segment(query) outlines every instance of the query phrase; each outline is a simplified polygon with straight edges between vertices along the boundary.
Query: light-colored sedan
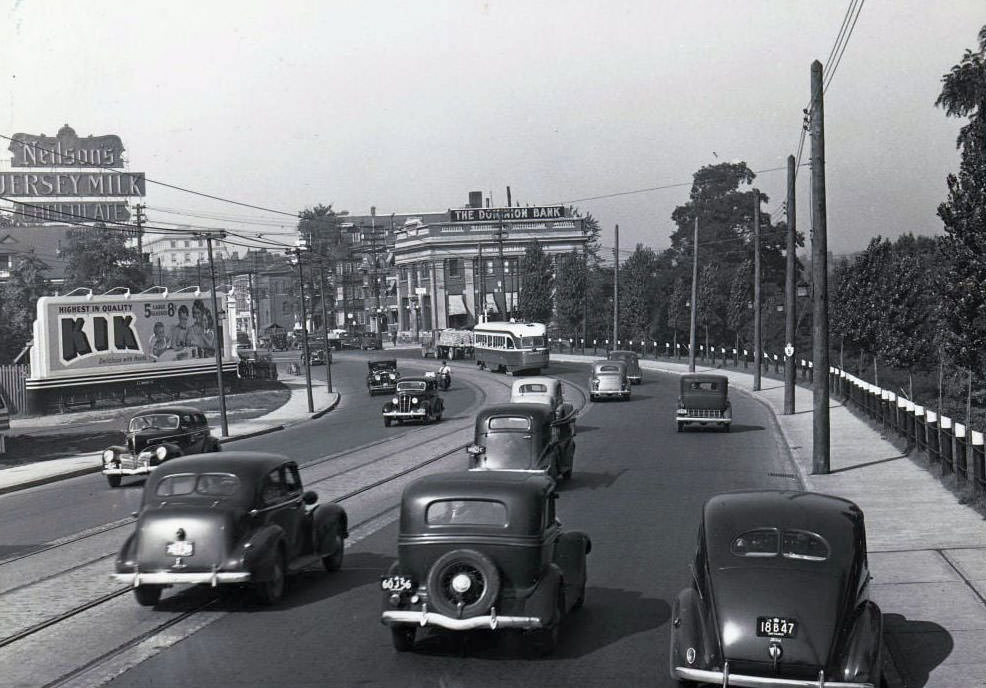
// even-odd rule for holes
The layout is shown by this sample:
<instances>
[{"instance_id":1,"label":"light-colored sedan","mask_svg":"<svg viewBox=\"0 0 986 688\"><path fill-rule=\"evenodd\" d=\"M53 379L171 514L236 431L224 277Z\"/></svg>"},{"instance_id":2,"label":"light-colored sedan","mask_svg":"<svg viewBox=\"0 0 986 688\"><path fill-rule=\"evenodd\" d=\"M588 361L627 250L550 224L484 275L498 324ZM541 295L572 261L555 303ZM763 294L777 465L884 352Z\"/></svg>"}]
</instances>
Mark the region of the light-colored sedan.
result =
<instances>
[{"instance_id":1,"label":"light-colored sedan","mask_svg":"<svg viewBox=\"0 0 986 688\"><path fill-rule=\"evenodd\" d=\"M565 418L573 414L573 406L564 400L562 383L560 379L544 376L526 377L514 381L511 389L510 402L517 403L535 403L547 405L552 409L557 419Z\"/></svg>"},{"instance_id":2,"label":"light-colored sedan","mask_svg":"<svg viewBox=\"0 0 986 688\"><path fill-rule=\"evenodd\" d=\"M625 400L629 400L631 394L626 365L621 361L595 361L592 365L590 380L590 400L593 401L597 399L615 397Z\"/></svg>"}]
</instances>

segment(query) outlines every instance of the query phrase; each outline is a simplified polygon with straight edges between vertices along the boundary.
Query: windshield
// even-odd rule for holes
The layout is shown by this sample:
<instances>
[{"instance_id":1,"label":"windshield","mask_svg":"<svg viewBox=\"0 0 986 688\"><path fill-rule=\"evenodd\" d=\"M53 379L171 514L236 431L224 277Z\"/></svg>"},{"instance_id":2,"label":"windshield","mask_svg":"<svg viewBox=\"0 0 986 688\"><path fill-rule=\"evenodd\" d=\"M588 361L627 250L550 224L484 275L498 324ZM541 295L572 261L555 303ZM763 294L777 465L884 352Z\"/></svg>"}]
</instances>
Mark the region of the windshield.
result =
<instances>
[{"instance_id":1,"label":"windshield","mask_svg":"<svg viewBox=\"0 0 986 688\"><path fill-rule=\"evenodd\" d=\"M148 429L177 429L179 426L179 416L175 414L151 414L134 417L130 420L129 430L132 432Z\"/></svg>"},{"instance_id":2,"label":"windshield","mask_svg":"<svg viewBox=\"0 0 986 688\"><path fill-rule=\"evenodd\" d=\"M422 392L426 390L426 383L422 381L413 381L411 382L399 382L398 384L397 391L402 392Z\"/></svg>"},{"instance_id":3,"label":"windshield","mask_svg":"<svg viewBox=\"0 0 986 688\"><path fill-rule=\"evenodd\" d=\"M158 484L154 494L160 497L171 497L195 494L214 497L227 497L236 494L240 487L240 482L236 475L225 473L204 473L199 475L193 474L179 474L165 477Z\"/></svg>"},{"instance_id":4,"label":"windshield","mask_svg":"<svg viewBox=\"0 0 986 688\"><path fill-rule=\"evenodd\" d=\"M519 348L538 348L544 346L544 338L540 336L534 336L530 337L518 337L517 339Z\"/></svg>"},{"instance_id":5,"label":"windshield","mask_svg":"<svg viewBox=\"0 0 986 688\"><path fill-rule=\"evenodd\" d=\"M538 383L522 384L518 390L520 394L545 394L548 392L547 385Z\"/></svg>"}]
</instances>

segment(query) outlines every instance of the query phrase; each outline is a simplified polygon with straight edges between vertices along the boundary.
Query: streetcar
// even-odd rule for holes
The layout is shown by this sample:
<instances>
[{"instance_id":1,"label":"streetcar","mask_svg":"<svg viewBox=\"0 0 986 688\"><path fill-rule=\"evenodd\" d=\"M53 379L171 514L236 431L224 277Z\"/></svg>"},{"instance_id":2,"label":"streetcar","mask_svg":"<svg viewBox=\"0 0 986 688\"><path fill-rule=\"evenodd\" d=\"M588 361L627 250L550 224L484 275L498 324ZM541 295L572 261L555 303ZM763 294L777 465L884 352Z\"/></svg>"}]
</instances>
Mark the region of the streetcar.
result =
<instances>
[{"instance_id":1,"label":"streetcar","mask_svg":"<svg viewBox=\"0 0 986 688\"><path fill-rule=\"evenodd\" d=\"M541 323L491 322L477 324L474 328L474 355L479 367L512 374L521 371L537 374L550 363L546 335L546 325Z\"/></svg>"}]
</instances>

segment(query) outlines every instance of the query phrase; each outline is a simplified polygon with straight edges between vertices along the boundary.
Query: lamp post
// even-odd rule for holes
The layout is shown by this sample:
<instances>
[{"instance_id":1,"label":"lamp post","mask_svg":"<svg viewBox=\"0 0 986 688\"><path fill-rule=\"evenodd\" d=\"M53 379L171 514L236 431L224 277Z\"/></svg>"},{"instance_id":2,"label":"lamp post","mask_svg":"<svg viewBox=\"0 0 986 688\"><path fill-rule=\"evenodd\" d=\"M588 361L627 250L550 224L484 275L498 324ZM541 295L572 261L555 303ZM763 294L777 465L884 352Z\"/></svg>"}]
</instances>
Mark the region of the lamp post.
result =
<instances>
[{"instance_id":1,"label":"lamp post","mask_svg":"<svg viewBox=\"0 0 986 688\"><path fill-rule=\"evenodd\" d=\"M306 247L306 242L300 238L296 242L296 248L287 252L293 253L298 267L301 310L302 337L303 353L305 364L305 369L308 413L314 413L314 406L312 392L309 347L307 325L307 312L305 303L304 282L302 255L302 248Z\"/></svg>"}]
</instances>

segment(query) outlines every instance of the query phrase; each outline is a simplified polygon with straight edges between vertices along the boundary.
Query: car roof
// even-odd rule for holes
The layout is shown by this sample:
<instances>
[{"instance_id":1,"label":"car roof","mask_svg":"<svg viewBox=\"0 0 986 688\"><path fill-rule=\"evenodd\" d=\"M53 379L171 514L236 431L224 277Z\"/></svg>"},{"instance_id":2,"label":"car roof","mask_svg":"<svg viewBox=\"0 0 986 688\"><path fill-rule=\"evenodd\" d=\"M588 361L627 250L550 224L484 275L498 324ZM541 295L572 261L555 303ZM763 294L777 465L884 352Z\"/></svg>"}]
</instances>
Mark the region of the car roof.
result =
<instances>
[{"instance_id":1,"label":"car roof","mask_svg":"<svg viewBox=\"0 0 986 688\"><path fill-rule=\"evenodd\" d=\"M818 493L787 490L760 490L724 493L714 496L705 503L703 514L707 547L711 555L727 553L734 538L741 533L758 528L772 528L802 530L817 533L828 541L834 553L852 551L857 530L861 535L864 527L862 510L854 503L846 499Z\"/></svg>"},{"instance_id":2,"label":"car roof","mask_svg":"<svg viewBox=\"0 0 986 688\"><path fill-rule=\"evenodd\" d=\"M504 403L487 406L480 410L476 418L477 425L483 423L491 417L500 416L532 416L536 421L545 422L550 422L554 417L553 411L544 404L519 402Z\"/></svg>"},{"instance_id":3,"label":"car roof","mask_svg":"<svg viewBox=\"0 0 986 688\"><path fill-rule=\"evenodd\" d=\"M554 489L554 481L544 473L532 473L517 471L453 471L433 474L417 479L405 488L403 499L406 503L409 499L456 498L496 499L519 494L541 497Z\"/></svg>"},{"instance_id":4,"label":"car roof","mask_svg":"<svg viewBox=\"0 0 986 688\"><path fill-rule=\"evenodd\" d=\"M275 468L290 460L287 456L273 453L241 451L222 451L224 452L189 455L175 458L163 463L151 473L148 483L157 483L165 476L184 473L231 472L247 480L258 480Z\"/></svg>"},{"instance_id":5,"label":"car roof","mask_svg":"<svg viewBox=\"0 0 986 688\"><path fill-rule=\"evenodd\" d=\"M179 406L168 406L145 409L134 413L131 418L136 417L149 415L170 414L202 414L203 412L197 408L189 406Z\"/></svg>"},{"instance_id":6,"label":"car roof","mask_svg":"<svg viewBox=\"0 0 986 688\"><path fill-rule=\"evenodd\" d=\"M512 389L516 390L520 387L527 384L542 384L547 385L549 390L556 384L560 382L557 378L546 376L527 376L513 381L512 385Z\"/></svg>"},{"instance_id":7,"label":"car roof","mask_svg":"<svg viewBox=\"0 0 986 688\"><path fill-rule=\"evenodd\" d=\"M396 359L378 359L376 360L369 360L368 364L371 368L375 366L391 366L396 367L397 363Z\"/></svg>"},{"instance_id":8,"label":"car roof","mask_svg":"<svg viewBox=\"0 0 986 688\"><path fill-rule=\"evenodd\" d=\"M410 382L417 382L426 383L433 379L420 376L414 376L412 377L402 377L399 382L399 384Z\"/></svg>"},{"instance_id":9,"label":"car roof","mask_svg":"<svg viewBox=\"0 0 986 688\"><path fill-rule=\"evenodd\" d=\"M623 366L624 370L626 367L626 363L621 360L598 360L593 362L593 370L598 370L602 366L606 365L613 366Z\"/></svg>"},{"instance_id":10,"label":"car roof","mask_svg":"<svg viewBox=\"0 0 986 688\"><path fill-rule=\"evenodd\" d=\"M695 381L705 381L728 382L728 377L724 375L711 374L705 373L699 373L697 374L684 374L681 376L682 380Z\"/></svg>"},{"instance_id":11,"label":"car roof","mask_svg":"<svg viewBox=\"0 0 986 688\"><path fill-rule=\"evenodd\" d=\"M638 355L637 353L632 351L626 350L613 350L609 352L610 356L616 355L621 356L633 357L637 357Z\"/></svg>"}]
</instances>

